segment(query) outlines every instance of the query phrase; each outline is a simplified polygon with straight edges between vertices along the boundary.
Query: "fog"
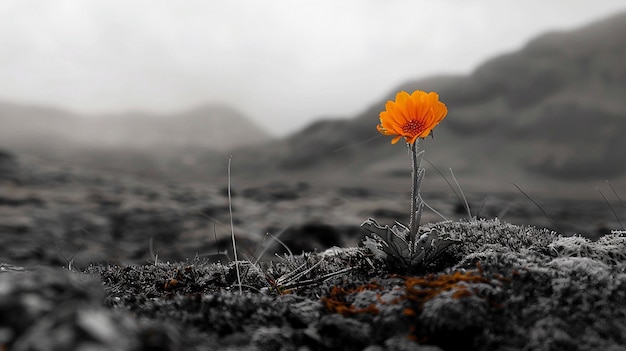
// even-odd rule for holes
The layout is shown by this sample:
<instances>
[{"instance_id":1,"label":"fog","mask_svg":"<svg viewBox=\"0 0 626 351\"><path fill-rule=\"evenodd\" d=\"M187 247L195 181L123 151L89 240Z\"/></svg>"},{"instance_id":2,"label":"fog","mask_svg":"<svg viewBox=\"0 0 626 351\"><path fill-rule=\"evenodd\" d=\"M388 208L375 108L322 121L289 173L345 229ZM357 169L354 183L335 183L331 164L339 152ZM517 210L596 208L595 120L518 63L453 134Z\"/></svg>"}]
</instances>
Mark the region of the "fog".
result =
<instances>
[{"instance_id":1,"label":"fog","mask_svg":"<svg viewBox=\"0 0 626 351\"><path fill-rule=\"evenodd\" d=\"M586 24L626 8L622 0L499 1L495 0L471 1L443 0L430 2L409 0L381 1L372 0L256 1L252 0L179 2L156 0L125 1L31 0L5 0L0 3L0 100L15 102L50 105L90 115L117 113L133 110L161 113L169 113L212 103L222 103L234 107L273 135L285 135L320 117L349 117L361 111L405 81L431 75L468 73L480 63L495 55L518 49L531 38L549 30L567 30Z\"/></svg>"}]
</instances>

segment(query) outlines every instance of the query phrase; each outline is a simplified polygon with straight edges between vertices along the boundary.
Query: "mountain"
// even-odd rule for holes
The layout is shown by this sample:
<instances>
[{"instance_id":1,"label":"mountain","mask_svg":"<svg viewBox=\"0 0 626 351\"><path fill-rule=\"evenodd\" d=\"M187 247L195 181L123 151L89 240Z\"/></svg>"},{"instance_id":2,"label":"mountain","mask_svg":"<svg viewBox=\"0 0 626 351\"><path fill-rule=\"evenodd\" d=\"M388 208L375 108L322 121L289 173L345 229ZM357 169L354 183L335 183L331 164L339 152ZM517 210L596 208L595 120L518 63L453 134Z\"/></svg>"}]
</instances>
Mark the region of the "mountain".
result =
<instances>
[{"instance_id":1,"label":"mountain","mask_svg":"<svg viewBox=\"0 0 626 351\"><path fill-rule=\"evenodd\" d=\"M260 143L270 139L269 135L236 110L224 105L207 105L173 115L157 117L139 113L120 116L108 116L101 118L94 124L98 126L95 131L101 136L101 141L111 146L122 145L133 148L144 149L184 149L197 148L224 151L240 145L250 145ZM100 130L107 130L107 134L103 137ZM96 135L85 135L88 139Z\"/></svg>"},{"instance_id":2,"label":"mountain","mask_svg":"<svg viewBox=\"0 0 626 351\"><path fill-rule=\"evenodd\" d=\"M547 33L531 41L519 51L496 57L484 63L468 76L441 76L406 82L351 120L323 120L315 123L288 138L273 143L265 148L242 149L234 156L249 169L241 168L240 172L263 169L289 176L332 174L352 179L408 175L408 157L400 145L389 145L390 138L379 136L375 128L386 100L393 99L398 90L416 90L437 91L449 110L448 116L435 130L434 139L428 138L423 144L427 150L426 157L440 169L453 168L463 181L473 185L494 188L496 183L511 188L510 181L532 182L550 191L560 187L569 192L573 186L605 179L626 179L626 139L626 35L626 12L573 31ZM439 178L432 170L427 172L431 178Z\"/></svg>"},{"instance_id":3,"label":"mountain","mask_svg":"<svg viewBox=\"0 0 626 351\"><path fill-rule=\"evenodd\" d=\"M57 108L0 102L0 148L37 157L43 160L66 165L81 165L110 170L129 172L141 175L169 178L179 176L186 177L206 173L196 163L197 158L228 151L236 146L259 144L272 139L269 135L236 110L225 105L207 105L186 111L167 115L154 115L138 112L114 115L83 116Z\"/></svg>"},{"instance_id":4,"label":"mountain","mask_svg":"<svg viewBox=\"0 0 626 351\"><path fill-rule=\"evenodd\" d=\"M55 108L5 103L0 103L0 123L3 127L0 131L0 136L3 146L19 145L31 143L44 144L64 143L93 148L117 148L146 150L180 148L199 148L224 151L236 146L254 144L269 140L269 135L236 110L224 105L207 105L179 113L166 115L152 115L145 113L133 113L87 117Z\"/></svg>"}]
</instances>

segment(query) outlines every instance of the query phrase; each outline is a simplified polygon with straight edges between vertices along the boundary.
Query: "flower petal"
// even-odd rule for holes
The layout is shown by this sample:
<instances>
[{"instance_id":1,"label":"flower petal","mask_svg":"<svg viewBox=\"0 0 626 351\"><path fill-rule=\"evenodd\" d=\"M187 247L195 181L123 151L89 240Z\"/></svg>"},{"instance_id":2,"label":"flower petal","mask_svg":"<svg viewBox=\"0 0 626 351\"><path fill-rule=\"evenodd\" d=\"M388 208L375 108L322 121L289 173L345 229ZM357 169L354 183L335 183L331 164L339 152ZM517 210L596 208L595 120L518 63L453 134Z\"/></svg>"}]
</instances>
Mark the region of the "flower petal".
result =
<instances>
[{"instance_id":1,"label":"flower petal","mask_svg":"<svg viewBox=\"0 0 626 351\"><path fill-rule=\"evenodd\" d=\"M439 101L439 95L434 92L426 92L419 90L415 90L410 96L406 91L401 91L396 94L395 101L387 101L385 105L385 110L379 114L380 123L376 128L381 134L393 136L392 143L394 144L403 137L408 143L413 143L419 138L424 138L431 134L432 131L447 114L447 107L443 103Z\"/></svg>"}]
</instances>

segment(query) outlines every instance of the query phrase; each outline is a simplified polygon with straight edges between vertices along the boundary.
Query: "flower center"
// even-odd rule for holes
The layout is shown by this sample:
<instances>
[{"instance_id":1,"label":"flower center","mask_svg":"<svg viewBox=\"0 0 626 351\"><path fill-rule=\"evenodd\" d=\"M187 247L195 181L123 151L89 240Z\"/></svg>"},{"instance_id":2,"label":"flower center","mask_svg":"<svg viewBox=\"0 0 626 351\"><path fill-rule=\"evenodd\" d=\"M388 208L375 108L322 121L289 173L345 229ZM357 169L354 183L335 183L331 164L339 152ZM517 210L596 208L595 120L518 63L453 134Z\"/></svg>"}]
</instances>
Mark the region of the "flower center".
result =
<instances>
[{"instance_id":1,"label":"flower center","mask_svg":"<svg viewBox=\"0 0 626 351\"><path fill-rule=\"evenodd\" d=\"M424 125L422 121L413 120L409 120L402 128L402 132L412 135L416 135L421 133L424 129Z\"/></svg>"}]
</instances>

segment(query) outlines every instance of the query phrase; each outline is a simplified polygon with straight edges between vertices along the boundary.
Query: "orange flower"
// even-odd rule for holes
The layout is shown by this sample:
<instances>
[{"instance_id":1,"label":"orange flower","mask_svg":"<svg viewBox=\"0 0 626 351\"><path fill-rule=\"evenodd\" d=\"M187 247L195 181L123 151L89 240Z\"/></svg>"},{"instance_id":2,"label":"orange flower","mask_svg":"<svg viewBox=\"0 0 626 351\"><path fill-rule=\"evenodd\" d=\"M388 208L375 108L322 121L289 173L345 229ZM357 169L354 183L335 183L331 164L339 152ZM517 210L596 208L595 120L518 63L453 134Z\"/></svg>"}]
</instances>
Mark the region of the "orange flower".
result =
<instances>
[{"instance_id":1,"label":"orange flower","mask_svg":"<svg viewBox=\"0 0 626 351\"><path fill-rule=\"evenodd\" d=\"M424 138L431 134L432 129L447 115L447 106L438 100L439 96L434 92L427 93L423 91L417 90L410 95L404 91L399 92L396 96L395 101L388 101L385 106L386 110L380 113L380 123L377 127L378 131L385 135L396 136L390 143L395 144L403 136L408 143L413 143L419 138Z\"/></svg>"}]
</instances>

